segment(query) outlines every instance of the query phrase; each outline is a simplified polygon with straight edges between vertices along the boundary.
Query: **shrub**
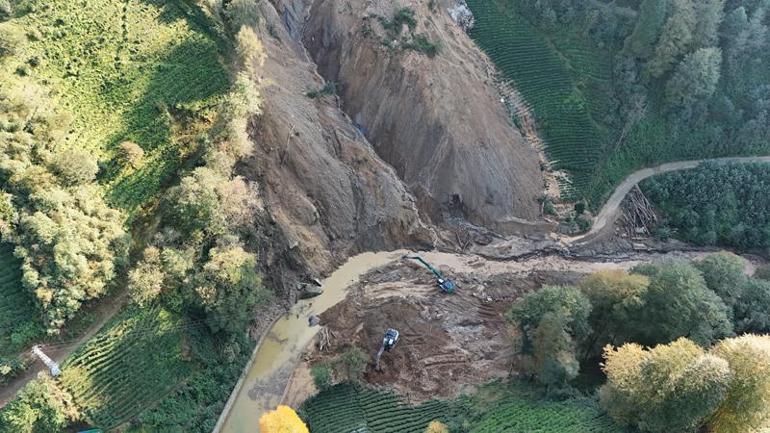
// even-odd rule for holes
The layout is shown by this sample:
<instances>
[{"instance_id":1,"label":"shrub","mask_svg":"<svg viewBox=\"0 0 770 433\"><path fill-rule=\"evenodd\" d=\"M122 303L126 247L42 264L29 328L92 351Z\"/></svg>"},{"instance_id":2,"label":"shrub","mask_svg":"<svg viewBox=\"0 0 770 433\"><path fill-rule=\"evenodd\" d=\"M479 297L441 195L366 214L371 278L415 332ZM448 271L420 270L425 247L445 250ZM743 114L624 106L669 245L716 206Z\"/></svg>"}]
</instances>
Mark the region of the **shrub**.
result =
<instances>
[{"instance_id":1,"label":"shrub","mask_svg":"<svg viewBox=\"0 0 770 433\"><path fill-rule=\"evenodd\" d=\"M124 141L119 145L118 152L118 156L121 161L125 164L129 165L133 168L137 168L142 161L145 153L143 149L137 144L131 141Z\"/></svg>"},{"instance_id":2,"label":"shrub","mask_svg":"<svg viewBox=\"0 0 770 433\"><path fill-rule=\"evenodd\" d=\"M10 23L0 23L0 58L15 55L24 42L24 38L22 30L18 27Z\"/></svg>"},{"instance_id":3,"label":"shrub","mask_svg":"<svg viewBox=\"0 0 770 433\"><path fill-rule=\"evenodd\" d=\"M90 182L94 180L98 171L98 165L91 152L79 149L69 149L58 153L53 156L52 166L53 170L63 182L66 185L81 185Z\"/></svg>"},{"instance_id":4,"label":"shrub","mask_svg":"<svg viewBox=\"0 0 770 433\"><path fill-rule=\"evenodd\" d=\"M356 347L352 347L344 352L338 357L337 362L340 368L342 368L348 381L357 382L365 371L369 361L369 356L362 350Z\"/></svg>"},{"instance_id":5,"label":"shrub","mask_svg":"<svg viewBox=\"0 0 770 433\"><path fill-rule=\"evenodd\" d=\"M321 363L312 366L310 371L312 376L315 387L320 391L326 390L332 386L332 370L329 365L325 363Z\"/></svg>"},{"instance_id":6,"label":"shrub","mask_svg":"<svg viewBox=\"0 0 770 433\"><path fill-rule=\"evenodd\" d=\"M426 429L424 433L449 433L449 429L446 425L439 421L434 421L430 422Z\"/></svg>"}]
</instances>

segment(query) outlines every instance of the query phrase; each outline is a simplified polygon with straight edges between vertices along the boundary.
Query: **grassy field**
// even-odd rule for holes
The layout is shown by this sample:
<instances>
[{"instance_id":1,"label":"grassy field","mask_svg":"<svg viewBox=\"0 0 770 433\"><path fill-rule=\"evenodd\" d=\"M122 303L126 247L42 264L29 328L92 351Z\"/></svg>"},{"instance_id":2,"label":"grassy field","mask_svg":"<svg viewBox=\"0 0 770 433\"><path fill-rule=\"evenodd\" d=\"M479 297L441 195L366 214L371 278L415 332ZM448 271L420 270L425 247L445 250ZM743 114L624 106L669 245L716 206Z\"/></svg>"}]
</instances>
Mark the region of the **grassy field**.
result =
<instances>
[{"instance_id":1,"label":"grassy field","mask_svg":"<svg viewBox=\"0 0 770 433\"><path fill-rule=\"evenodd\" d=\"M0 245L0 356L13 355L19 348L17 343L27 335L34 334L40 330L38 323L38 314L31 295L22 287L20 279L21 275L19 260L13 254L13 246L4 243ZM15 333L16 337L12 338Z\"/></svg>"},{"instance_id":2,"label":"grassy field","mask_svg":"<svg viewBox=\"0 0 770 433\"><path fill-rule=\"evenodd\" d=\"M67 137L68 145L87 148L98 154L102 163L101 180L113 205L134 211L156 195L163 184L196 149L199 137L211 123L215 114L214 107L229 85L228 75L220 61L222 42L207 30L204 17L180 1L104 0L67 1L54 0L44 3L23 0L12 23L26 30L27 40L20 52L2 65L1 73L22 76L55 94L59 107L73 116L73 132ZM121 167L114 162L117 146L126 139L139 144L145 152L144 162L137 169Z\"/></svg>"},{"instance_id":3,"label":"grassy field","mask_svg":"<svg viewBox=\"0 0 770 433\"><path fill-rule=\"evenodd\" d=\"M346 385L339 385L321 393L305 402L299 412L313 433L348 433L357 432L380 433L422 433L430 421L439 420L450 426L474 433L522 433L545 432L573 433L625 433L625 430L616 425L589 400L547 401L519 385L507 386L499 384L484 386L477 394L454 401L431 401L418 406L410 406L393 394Z\"/></svg>"},{"instance_id":4,"label":"grassy field","mask_svg":"<svg viewBox=\"0 0 770 433\"><path fill-rule=\"evenodd\" d=\"M547 39L534 27L515 11L514 6L493 1L469 0L468 5L474 13L476 24L471 33L472 37L491 58L503 74L523 96L535 115L548 156L555 169L569 171L573 185L562 185L563 192L568 199L592 194L591 187L608 135L594 118L606 107L606 95L610 74L609 57L590 49L585 43L568 35L552 35Z\"/></svg>"}]
</instances>

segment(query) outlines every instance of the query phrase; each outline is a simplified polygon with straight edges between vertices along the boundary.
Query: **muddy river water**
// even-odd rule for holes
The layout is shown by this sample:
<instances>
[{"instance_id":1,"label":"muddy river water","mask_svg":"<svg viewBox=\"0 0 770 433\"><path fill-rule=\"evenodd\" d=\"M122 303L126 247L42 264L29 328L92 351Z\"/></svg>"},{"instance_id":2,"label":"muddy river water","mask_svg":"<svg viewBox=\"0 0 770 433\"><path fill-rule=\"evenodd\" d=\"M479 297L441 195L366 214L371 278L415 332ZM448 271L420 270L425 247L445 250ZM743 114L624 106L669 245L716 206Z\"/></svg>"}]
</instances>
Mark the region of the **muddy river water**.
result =
<instances>
[{"instance_id":1,"label":"muddy river water","mask_svg":"<svg viewBox=\"0 0 770 433\"><path fill-rule=\"evenodd\" d=\"M308 318L311 314L320 314L345 298L347 288L370 270L383 265L403 255L405 251L378 253L364 253L351 258L322 282L323 294L313 299L299 301L290 311L275 323L256 350L254 357L243 379L236 388L231 399L229 411L221 420L215 432L230 433L258 433L258 419L266 411L274 409L281 401L286 383L299 357L319 330L319 326L309 327Z\"/></svg>"},{"instance_id":2,"label":"muddy river water","mask_svg":"<svg viewBox=\"0 0 770 433\"><path fill-rule=\"evenodd\" d=\"M241 379L236 386L213 433L258 433L258 420L263 413L273 409L283 400L286 386L297 363L304 350L320 330L319 326L309 326L308 319L311 314L320 314L344 299L348 288L367 272L395 260L407 252L402 250L392 252L364 253L351 258L322 282L323 293L316 298L300 301L273 325L256 349ZM477 256L434 252L421 253L428 261L456 272L466 272L486 275L506 273L527 273L538 270L571 271L589 273L610 268L629 268L637 264L663 258L692 259L703 254L678 252L665 254L647 253L635 253L610 262L604 261L578 261L557 256L535 257L520 261L489 261ZM751 265L747 263L747 271L751 272Z\"/></svg>"}]
</instances>

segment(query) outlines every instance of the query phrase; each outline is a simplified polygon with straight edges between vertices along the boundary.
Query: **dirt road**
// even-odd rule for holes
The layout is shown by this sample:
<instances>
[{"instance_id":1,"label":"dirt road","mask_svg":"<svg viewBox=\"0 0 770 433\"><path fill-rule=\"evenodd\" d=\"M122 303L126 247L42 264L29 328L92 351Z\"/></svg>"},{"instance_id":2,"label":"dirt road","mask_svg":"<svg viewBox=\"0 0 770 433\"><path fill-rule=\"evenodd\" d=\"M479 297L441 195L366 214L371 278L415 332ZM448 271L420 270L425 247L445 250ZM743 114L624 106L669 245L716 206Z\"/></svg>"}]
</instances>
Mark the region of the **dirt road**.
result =
<instances>
[{"instance_id":1,"label":"dirt road","mask_svg":"<svg viewBox=\"0 0 770 433\"><path fill-rule=\"evenodd\" d=\"M595 218L591 230L585 234L567 239L566 243L584 243L594 238L606 228L612 226L619 215L619 207L626 195L640 182L655 175L676 171L696 168L703 163L750 163L755 162L770 163L770 155L760 157L731 157L682 161L663 164L655 167L638 170L627 177L615 190Z\"/></svg>"},{"instance_id":2,"label":"dirt road","mask_svg":"<svg viewBox=\"0 0 770 433\"><path fill-rule=\"evenodd\" d=\"M79 347L88 341L116 314L126 305L128 298L124 293L112 300L101 302L93 311L95 318L92 324L88 326L85 332L75 340L62 344L53 343L40 345L45 353L55 361L60 364ZM38 373L46 369L45 365L38 359L29 369L6 385L0 388L0 409L6 405L26 383L38 376Z\"/></svg>"}]
</instances>

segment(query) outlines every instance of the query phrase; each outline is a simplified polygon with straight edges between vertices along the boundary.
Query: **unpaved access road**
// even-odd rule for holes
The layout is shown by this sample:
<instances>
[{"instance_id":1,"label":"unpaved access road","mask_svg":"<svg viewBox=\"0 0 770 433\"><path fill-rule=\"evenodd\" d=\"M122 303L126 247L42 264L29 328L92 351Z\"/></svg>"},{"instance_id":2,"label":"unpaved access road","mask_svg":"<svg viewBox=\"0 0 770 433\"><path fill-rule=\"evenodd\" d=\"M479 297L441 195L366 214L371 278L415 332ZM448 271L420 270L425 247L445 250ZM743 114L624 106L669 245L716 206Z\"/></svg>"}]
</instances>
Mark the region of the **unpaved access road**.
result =
<instances>
[{"instance_id":1,"label":"unpaved access road","mask_svg":"<svg viewBox=\"0 0 770 433\"><path fill-rule=\"evenodd\" d=\"M770 156L760 156L756 157L730 157L673 162L639 170L626 177L609 198L595 218L591 229L585 234L567 239L566 243L584 243L591 240L606 228L612 226L619 215L620 204L629 192L642 181L655 175L671 172L696 168L703 163L717 163L721 164L734 163L770 163Z\"/></svg>"}]
</instances>

